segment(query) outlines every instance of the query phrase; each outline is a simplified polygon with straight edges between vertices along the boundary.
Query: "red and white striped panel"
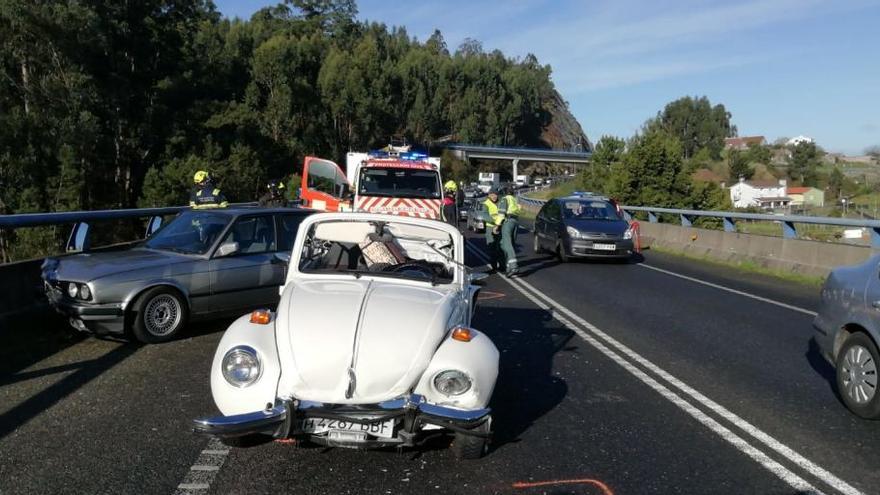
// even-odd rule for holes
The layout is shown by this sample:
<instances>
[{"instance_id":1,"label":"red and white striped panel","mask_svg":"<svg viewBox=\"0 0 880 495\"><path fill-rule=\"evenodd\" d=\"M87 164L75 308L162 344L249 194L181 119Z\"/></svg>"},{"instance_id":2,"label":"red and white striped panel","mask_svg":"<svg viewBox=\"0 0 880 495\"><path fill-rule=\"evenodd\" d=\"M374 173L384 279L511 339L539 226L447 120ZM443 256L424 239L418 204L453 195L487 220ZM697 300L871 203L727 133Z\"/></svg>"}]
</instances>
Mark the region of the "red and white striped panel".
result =
<instances>
[{"instance_id":1,"label":"red and white striped panel","mask_svg":"<svg viewBox=\"0 0 880 495\"><path fill-rule=\"evenodd\" d=\"M363 196L357 196L355 206L358 211L424 218L436 219L440 219L441 214L442 200L414 198L395 198Z\"/></svg>"}]
</instances>

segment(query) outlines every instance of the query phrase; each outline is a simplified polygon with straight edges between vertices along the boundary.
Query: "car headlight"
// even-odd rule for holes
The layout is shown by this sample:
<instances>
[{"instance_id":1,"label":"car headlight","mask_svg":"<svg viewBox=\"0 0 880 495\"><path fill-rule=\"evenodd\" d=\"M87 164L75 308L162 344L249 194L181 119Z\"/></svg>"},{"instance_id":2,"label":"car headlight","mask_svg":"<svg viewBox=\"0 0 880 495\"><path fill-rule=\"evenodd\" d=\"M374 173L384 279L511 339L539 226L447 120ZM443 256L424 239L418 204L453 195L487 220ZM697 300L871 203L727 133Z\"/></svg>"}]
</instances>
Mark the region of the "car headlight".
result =
<instances>
[{"instance_id":1,"label":"car headlight","mask_svg":"<svg viewBox=\"0 0 880 495\"><path fill-rule=\"evenodd\" d=\"M470 390L472 383L471 379L464 372L456 370L447 370L439 373L435 376L433 381L434 387L437 391L447 396L459 396Z\"/></svg>"},{"instance_id":2,"label":"car headlight","mask_svg":"<svg viewBox=\"0 0 880 495\"><path fill-rule=\"evenodd\" d=\"M80 299L84 300L88 300L91 299L91 292L87 284L81 284L79 288L78 294Z\"/></svg>"},{"instance_id":3,"label":"car headlight","mask_svg":"<svg viewBox=\"0 0 880 495\"><path fill-rule=\"evenodd\" d=\"M569 226L565 228L570 237L575 238L580 238L580 230L579 232L576 228Z\"/></svg>"},{"instance_id":4,"label":"car headlight","mask_svg":"<svg viewBox=\"0 0 880 495\"><path fill-rule=\"evenodd\" d=\"M631 227L627 229L624 234L623 237L625 240L629 240L632 239L633 235L633 231L632 227Z\"/></svg>"},{"instance_id":5,"label":"car headlight","mask_svg":"<svg viewBox=\"0 0 880 495\"><path fill-rule=\"evenodd\" d=\"M67 292L68 296L72 298L76 298L78 294L79 289L77 284L72 282L67 285Z\"/></svg>"},{"instance_id":6,"label":"car headlight","mask_svg":"<svg viewBox=\"0 0 880 495\"><path fill-rule=\"evenodd\" d=\"M223 375L227 382L236 387L243 388L255 383L259 378L261 374L261 364L255 350L248 346L236 346L226 353L222 361L221 367Z\"/></svg>"}]
</instances>

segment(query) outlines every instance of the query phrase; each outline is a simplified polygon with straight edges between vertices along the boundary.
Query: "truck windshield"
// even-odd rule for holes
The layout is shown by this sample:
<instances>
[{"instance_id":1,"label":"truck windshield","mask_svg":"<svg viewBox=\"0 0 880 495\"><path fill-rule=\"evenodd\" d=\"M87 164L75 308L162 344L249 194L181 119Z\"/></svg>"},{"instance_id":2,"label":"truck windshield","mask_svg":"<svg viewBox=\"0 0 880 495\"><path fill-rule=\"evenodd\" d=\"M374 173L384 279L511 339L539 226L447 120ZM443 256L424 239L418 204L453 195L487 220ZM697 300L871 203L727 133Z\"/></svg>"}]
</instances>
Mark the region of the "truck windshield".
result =
<instances>
[{"instance_id":1,"label":"truck windshield","mask_svg":"<svg viewBox=\"0 0 880 495\"><path fill-rule=\"evenodd\" d=\"M358 194L365 196L372 196L406 198L418 198L441 199L441 195L438 172L431 170L369 167L361 169L358 184Z\"/></svg>"}]
</instances>

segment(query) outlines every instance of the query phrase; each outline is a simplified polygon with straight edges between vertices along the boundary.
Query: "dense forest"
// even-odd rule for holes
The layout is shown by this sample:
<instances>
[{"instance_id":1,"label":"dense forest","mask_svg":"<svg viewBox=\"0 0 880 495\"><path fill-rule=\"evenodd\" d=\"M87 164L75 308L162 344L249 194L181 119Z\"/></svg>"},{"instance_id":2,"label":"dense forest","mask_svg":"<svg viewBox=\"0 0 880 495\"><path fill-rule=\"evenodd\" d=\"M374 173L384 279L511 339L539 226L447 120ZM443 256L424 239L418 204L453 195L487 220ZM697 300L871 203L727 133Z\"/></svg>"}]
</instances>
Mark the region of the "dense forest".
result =
<instances>
[{"instance_id":1,"label":"dense forest","mask_svg":"<svg viewBox=\"0 0 880 495\"><path fill-rule=\"evenodd\" d=\"M0 82L0 213L34 212L183 204L195 169L210 169L232 201L252 201L267 179L293 176L307 154L341 159L347 150L363 150L385 144L395 134L426 146L447 135L463 142L504 145L542 145L542 132L551 117L545 104L558 96L550 79L550 68L531 55L515 60L497 51L484 52L479 42L469 39L451 51L439 31L421 43L401 28L357 21L355 0L293 0L257 11L249 20L225 19L208 0L141 0L136 2L31 0L0 2L0 35L2 67Z\"/></svg>"}]
</instances>

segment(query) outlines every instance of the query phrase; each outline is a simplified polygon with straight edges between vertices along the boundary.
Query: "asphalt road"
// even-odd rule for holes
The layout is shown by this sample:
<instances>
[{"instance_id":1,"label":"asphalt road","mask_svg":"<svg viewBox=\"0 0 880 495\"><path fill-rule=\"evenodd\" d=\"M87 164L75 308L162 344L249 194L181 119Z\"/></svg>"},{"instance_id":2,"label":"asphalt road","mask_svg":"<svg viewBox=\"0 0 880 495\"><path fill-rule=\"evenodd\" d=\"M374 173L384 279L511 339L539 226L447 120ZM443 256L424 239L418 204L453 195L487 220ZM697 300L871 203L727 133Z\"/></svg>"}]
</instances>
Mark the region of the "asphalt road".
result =
<instances>
[{"instance_id":1,"label":"asphalt road","mask_svg":"<svg viewBox=\"0 0 880 495\"><path fill-rule=\"evenodd\" d=\"M511 282L496 275L488 279L475 322L502 350L501 372L493 400L495 436L490 456L475 462L455 462L442 440L417 451L359 451L300 446L277 442L226 451L189 432L190 419L214 412L207 379L212 355L228 320L199 325L185 339L162 345L143 347L71 334L59 320L40 315L0 334L0 493L347 493L509 493L513 494L702 493L877 493L880 459L878 424L851 416L834 393L832 371L811 345L810 311L817 307L817 290L647 251L641 263L558 263L550 257L523 252L524 276ZM210 490L179 490L180 484L210 483ZM220 469L191 471L196 464L209 464ZM717 284L739 292L712 287L680 276ZM524 232L519 243L530 250L530 235ZM478 266L482 261L472 251L469 262ZM483 241L475 236L472 245L479 250Z\"/></svg>"}]
</instances>

